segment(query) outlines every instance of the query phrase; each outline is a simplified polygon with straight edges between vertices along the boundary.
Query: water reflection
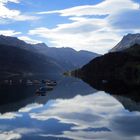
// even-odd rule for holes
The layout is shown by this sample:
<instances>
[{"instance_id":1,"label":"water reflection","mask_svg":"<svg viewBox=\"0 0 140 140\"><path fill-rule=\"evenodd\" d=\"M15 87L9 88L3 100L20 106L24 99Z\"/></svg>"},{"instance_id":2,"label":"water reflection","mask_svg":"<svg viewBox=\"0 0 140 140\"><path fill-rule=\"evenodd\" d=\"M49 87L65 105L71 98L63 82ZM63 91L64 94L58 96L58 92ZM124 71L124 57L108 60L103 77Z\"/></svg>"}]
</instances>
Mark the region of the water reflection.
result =
<instances>
[{"instance_id":1,"label":"water reflection","mask_svg":"<svg viewBox=\"0 0 140 140\"><path fill-rule=\"evenodd\" d=\"M52 139L61 138L65 139L86 140L84 139L90 140L95 139L112 140L124 139L137 140L140 136L140 112L130 112L124 108L122 104L117 100L104 92L97 92L97 93L81 96L83 95L78 95L71 99L60 99L52 100L48 101L45 105L39 104L32 104L28 105L21 109L17 112L13 113L5 113L0 116L0 129L2 134L5 135L5 140L8 136L13 138L15 135L14 140L18 135L18 138L23 139Z\"/></svg>"},{"instance_id":2,"label":"water reflection","mask_svg":"<svg viewBox=\"0 0 140 140\"><path fill-rule=\"evenodd\" d=\"M92 87L96 89L102 91L100 90L104 91L114 97L120 102L121 102L121 105L122 103L124 107L130 111L140 111L140 94L139 96L140 91L140 87L138 86L127 85L123 83L118 81L116 82L109 82L105 83L101 81L96 81L93 79L88 79L84 78L83 81L84 81L90 85Z\"/></svg>"},{"instance_id":3,"label":"water reflection","mask_svg":"<svg viewBox=\"0 0 140 140\"><path fill-rule=\"evenodd\" d=\"M131 99L125 98L121 96L112 96L102 91L97 91L88 86L88 85L77 79L71 79L67 78L62 80L54 90L44 98L45 97L40 97L29 103L21 107L15 112L5 113L0 115L0 136L1 140L19 139L28 140L54 140L58 139L63 140L91 140L95 139L106 140L140 140L140 112L137 111L130 112L126 106L131 106L131 111L133 110L133 103Z\"/></svg>"},{"instance_id":4,"label":"water reflection","mask_svg":"<svg viewBox=\"0 0 140 140\"><path fill-rule=\"evenodd\" d=\"M57 80L57 85L53 90L48 92L46 96L40 97L41 96L36 96L35 92L38 87L37 86L19 87L12 87L13 90L11 90L11 86L9 89L7 86L6 90L4 90L0 91L1 98L0 99L2 102L0 101L1 104L3 102L6 104L0 106L0 112L3 113L12 111L16 111L25 106L32 103L37 103L44 104L49 100L54 99L61 98L65 99L72 98L78 94L80 95L84 95L89 94L92 92L94 92L98 91L92 88L87 84L82 81L83 80L73 78L63 77L59 77ZM2 94L6 94L3 98ZM11 101L12 99L12 103Z\"/></svg>"}]
</instances>

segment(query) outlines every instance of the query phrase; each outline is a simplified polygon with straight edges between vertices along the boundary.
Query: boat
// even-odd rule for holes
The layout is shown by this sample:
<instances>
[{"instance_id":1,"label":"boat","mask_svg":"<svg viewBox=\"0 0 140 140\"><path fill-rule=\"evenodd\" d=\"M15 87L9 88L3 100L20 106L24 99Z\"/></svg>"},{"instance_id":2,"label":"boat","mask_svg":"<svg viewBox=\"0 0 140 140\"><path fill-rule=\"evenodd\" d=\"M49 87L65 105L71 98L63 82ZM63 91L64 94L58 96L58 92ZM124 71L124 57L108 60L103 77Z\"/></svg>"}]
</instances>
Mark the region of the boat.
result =
<instances>
[{"instance_id":1,"label":"boat","mask_svg":"<svg viewBox=\"0 0 140 140\"><path fill-rule=\"evenodd\" d=\"M55 81L47 81L46 84L48 86L56 86L57 84L57 82Z\"/></svg>"},{"instance_id":2,"label":"boat","mask_svg":"<svg viewBox=\"0 0 140 140\"><path fill-rule=\"evenodd\" d=\"M36 92L36 94L40 96L41 94L41 96L45 96L47 91L46 88L42 87L40 87Z\"/></svg>"},{"instance_id":3,"label":"boat","mask_svg":"<svg viewBox=\"0 0 140 140\"><path fill-rule=\"evenodd\" d=\"M42 83L38 80L33 80L33 84L36 85L40 85Z\"/></svg>"},{"instance_id":4,"label":"boat","mask_svg":"<svg viewBox=\"0 0 140 140\"><path fill-rule=\"evenodd\" d=\"M42 86L44 87L40 87L36 92L36 95L41 96L46 96L47 91L53 90L53 87L51 86Z\"/></svg>"},{"instance_id":5,"label":"boat","mask_svg":"<svg viewBox=\"0 0 140 140\"><path fill-rule=\"evenodd\" d=\"M27 80L26 84L29 85L33 85L33 82L31 80Z\"/></svg>"},{"instance_id":6,"label":"boat","mask_svg":"<svg viewBox=\"0 0 140 140\"><path fill-rule=\"evenodd\" d=\"M54 87L52 86L47 86L47 89L48 91L53 90Z\"/></svg>"}]
</instances>

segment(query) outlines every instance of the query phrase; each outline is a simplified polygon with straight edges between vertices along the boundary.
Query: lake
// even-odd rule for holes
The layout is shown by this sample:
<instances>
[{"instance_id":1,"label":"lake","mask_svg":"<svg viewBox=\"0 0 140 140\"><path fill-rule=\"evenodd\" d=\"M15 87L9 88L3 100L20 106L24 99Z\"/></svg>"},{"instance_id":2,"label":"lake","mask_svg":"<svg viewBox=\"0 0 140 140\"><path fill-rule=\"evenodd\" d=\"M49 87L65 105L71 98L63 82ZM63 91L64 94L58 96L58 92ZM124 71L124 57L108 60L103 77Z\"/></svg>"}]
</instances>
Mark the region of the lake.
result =
<instances>
[{"instance_id":1,"label":"lake","mask_svg":"<svg viewBox=\"0 0 140 140\"><path fill-rule=\"evenodd\" d=\"M97 90L90 86L86 83L79 79L68 77L63 77L58 80L56 86L53 91L48 92L46 96L37 96L34 94L32 89L24 90L27 94L33 95L20 101L6 104L0 106L0 140L9 140L13 139L30 140L91 140L95 139L100 140L140 140L140 103L131 99L127 96L117 95L106 93L107 92ZM17 90L18 94L24 93L22 91Z\"/></svg>"}]
</instances>

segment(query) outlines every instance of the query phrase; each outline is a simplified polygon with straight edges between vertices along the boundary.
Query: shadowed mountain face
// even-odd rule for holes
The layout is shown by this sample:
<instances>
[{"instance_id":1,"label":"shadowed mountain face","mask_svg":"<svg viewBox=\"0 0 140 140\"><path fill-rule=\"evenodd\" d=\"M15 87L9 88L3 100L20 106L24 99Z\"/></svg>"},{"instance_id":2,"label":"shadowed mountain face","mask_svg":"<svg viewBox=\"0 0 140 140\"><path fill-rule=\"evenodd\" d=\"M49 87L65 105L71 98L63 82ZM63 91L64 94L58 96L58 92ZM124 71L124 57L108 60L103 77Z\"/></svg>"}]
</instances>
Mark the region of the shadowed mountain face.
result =
<instances>
[{"instance_id":1,"label":"shadowed mountain face","mask_svg":"<svg viewBox=\"0 0 140 140\"><path fill-rule=\"evenodd\" d=\"M1 35L0 38L0 77L9 74L20 74L24 75L42 73L40 74L49 73L61 73L67 70L78 68L87 63L92 59L97 56L97 54L85 51L80 51L78 52L70 48L51 48L47 46L47 45L43 43L35 44L28 44L21 40L15 37L10 37Z\"/></svg>"},{"instance_id":2,"label":"shadowed mountain face","mask_svg":"<svg viewBox=\"0 0 140 140\"><path fill-rule=\"evenodd\" d=\"M59 72L61 71L61 67L57 64L56 63L52 58L47 57L40 54L16 47L13 47L4 45L0 45L0 78L7 76L6 77L17 75L29 75L43 73L54 73Z\"/></svg>"},{"instance_id":3,"label":"shadowed mountain face","mask_svg":"<svg viewBox=\"0 0 140 140\"><path fill-rule=\"evenodd\" d=\"M31 47L33 50L33 46L31 44L27 44L27 43L23 41L18 39L19 38L13 37L8 36L0 35L0 45L5 45L9 46L9 45L13 47L17 47L22 49L31 50Z\"/></svg>"},{"instance_id":4,"label":"shadowed mountain face","mask_svg":"<svg viewBox=\"0 0 140 140\"><path fill-rule=\"evenodd\" d=\"M104 55L105 56L98 57L94 59L86 65L80 69L76 71L75 70L75 74L85 79L93 79L97 81L105 83L106 82L110 83L114 82L114 83L118 82L119 83L123 83L132 86L136 85L140 85L140 45L137 45L137 44L133 46L132 47L120 52L109 53Z\"/></svg>"},{"instance_id":5,"label":"shadowed mountain face","mask_svg":"<svg viewBox=\"0 0 140 140\"><path fill-rule=\"evenodd\" d=\"M131 111L139 111L139 107L140 97L139 92L140 94L140 47L139 43L140 39L140 35L138 34L134 34L136 35L129 35L123 38L123 40L115 47L108 53L102 56L96 58L91 61L80 69L77 70L72 72L74 75L81 78L87 83L95 89L104 91L112 95L113 96L123 104L125 108Z\"/></svg>"}]
</instances>

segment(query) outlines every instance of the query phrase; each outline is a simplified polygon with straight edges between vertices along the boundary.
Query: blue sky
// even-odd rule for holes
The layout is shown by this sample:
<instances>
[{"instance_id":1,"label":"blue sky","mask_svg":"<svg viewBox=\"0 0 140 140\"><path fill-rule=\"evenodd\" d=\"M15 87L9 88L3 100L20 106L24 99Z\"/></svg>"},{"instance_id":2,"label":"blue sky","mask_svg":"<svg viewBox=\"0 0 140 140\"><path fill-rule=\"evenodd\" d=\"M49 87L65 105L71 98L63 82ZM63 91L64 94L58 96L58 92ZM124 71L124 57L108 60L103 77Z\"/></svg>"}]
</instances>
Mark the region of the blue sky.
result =
<instances>
[{"instance_id":1,"label":"blue sky","mask_svg":"<svg viewBox=\"0 0 140 140\"><path fill-rule=\"evenodd\" d=\"M139 6L140 0L0 0L0 34L11 36L15 36L29 43L33 43L44 42L51 47L71 47L77 50L87 50L100 53L105 53L119 42L123 36L129 33L140 33L140 10Z\"/></svg>"}]
</instances>

